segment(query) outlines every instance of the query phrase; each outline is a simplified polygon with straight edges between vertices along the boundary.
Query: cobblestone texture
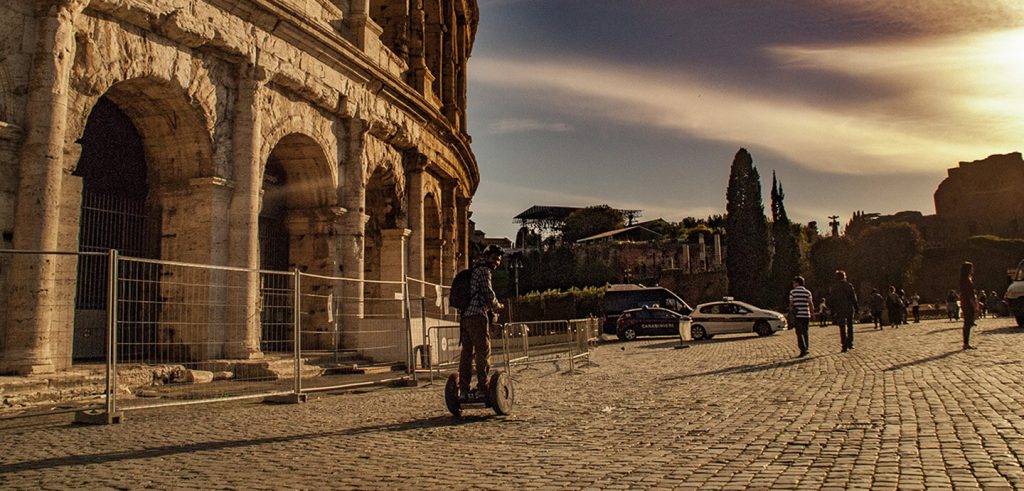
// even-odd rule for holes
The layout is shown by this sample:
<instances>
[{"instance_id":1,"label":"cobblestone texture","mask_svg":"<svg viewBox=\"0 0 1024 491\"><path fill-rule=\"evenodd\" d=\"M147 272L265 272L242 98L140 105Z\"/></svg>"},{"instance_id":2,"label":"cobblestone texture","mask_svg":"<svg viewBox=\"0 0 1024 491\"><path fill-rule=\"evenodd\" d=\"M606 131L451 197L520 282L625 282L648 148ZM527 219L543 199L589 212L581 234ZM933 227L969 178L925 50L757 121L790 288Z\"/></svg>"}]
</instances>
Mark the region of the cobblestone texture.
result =
<instances>
[{"instance_id":1,"label":"cobblestone texture","mask_svg":"<svg viewBox=\"0 0 1024 491\"><path fill-rule=\"evenodd\" d=\"M5 451L0 454L0 488L415 488L552 489L703 488L894 489L973 488L1004 489L1024 487L1024 390L1021 385L1024 332L1005 319L982 319L975 333L975 351L961 352L958 326L943 320L880 332L859 324L855 351L840 354L837 328L812 328L810 357L797 360L794 335L790 330L770 338L730 337L695 344L690 349L674 350L675 341L667 338L603 345L594 352L594 365L569 375L566 366L541 365L517 372L519 398L514 416L500 418L479 410L457 420L445 412L440 385L317 396L304 405L222 404L129 413L124 425L77 428L60 419L8 421L0 425Z\"/></svg>"}]
</instances>

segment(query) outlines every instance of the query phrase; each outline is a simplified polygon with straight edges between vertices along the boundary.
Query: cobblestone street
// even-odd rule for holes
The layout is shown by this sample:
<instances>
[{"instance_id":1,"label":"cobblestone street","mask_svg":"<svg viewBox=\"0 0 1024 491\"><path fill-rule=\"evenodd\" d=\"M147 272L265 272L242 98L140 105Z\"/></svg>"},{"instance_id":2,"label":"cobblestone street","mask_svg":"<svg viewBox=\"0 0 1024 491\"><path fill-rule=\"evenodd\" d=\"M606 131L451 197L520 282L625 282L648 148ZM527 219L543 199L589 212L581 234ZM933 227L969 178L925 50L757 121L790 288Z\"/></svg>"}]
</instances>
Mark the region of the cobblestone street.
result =
<instances>
[{"instance_id":1,"label":"cobblestone street","mask_svg":"<svg viewBox=\"0 0 1024 491\"><path fill-rule=\"evenodd\" d=\"M603 344L593 354L595 364L569 375L567 365L544 364L517 371L518 399L514 415L500 418L479 410L457 420L447 414L442 399L443 384L359 391L338 395L316 395L303 405L229 403L128 413L124 424L104 427L70 426L67 418L3 421L0 488L450 488L803 488L1024 488L1024 387L1021 383L1024 333L1006 318L981 320L973 340L980 349L962 353L959 325L942 320L880 331L858 324L855 351L840 354L837 328L812 328L810 357L798 360L792 330L770 337L722 337L678 351L672 338Z\"/></svg>"}]
</instances>

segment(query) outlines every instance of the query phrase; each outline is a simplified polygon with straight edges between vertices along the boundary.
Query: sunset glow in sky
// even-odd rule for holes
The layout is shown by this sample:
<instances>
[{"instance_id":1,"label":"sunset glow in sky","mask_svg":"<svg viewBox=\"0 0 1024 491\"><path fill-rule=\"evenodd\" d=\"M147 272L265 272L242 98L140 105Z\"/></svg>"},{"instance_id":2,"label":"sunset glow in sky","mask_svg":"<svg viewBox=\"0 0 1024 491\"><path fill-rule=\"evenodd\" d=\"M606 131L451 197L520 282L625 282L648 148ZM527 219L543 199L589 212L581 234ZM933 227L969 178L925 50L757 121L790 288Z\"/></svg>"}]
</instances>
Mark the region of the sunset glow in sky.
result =
<instances>
[{"instance_id":1,"label":"sunset glow in sky","mask_svg":"<svg viewBox=\"0 0 1024 491\"><path fill-rule=\"evenodd\" d=\"M478 228L493 236L515 236L513 216L534 204L581 206L601 204L645 210L644 219L670 219L724 212L729 165L740 146L750 150L767 188L774 169L785 186L790 217L803 223L837 213L845 220L855 210L888 213L910 209L933 214L932 194L950 166L995 154L1024 150L1024 2L1013 0L922 0L907 8L878 0L766 0L480 0L481 22L469 68L469 126L482 177L472 208Z\"/></svg>"}]
</instances>

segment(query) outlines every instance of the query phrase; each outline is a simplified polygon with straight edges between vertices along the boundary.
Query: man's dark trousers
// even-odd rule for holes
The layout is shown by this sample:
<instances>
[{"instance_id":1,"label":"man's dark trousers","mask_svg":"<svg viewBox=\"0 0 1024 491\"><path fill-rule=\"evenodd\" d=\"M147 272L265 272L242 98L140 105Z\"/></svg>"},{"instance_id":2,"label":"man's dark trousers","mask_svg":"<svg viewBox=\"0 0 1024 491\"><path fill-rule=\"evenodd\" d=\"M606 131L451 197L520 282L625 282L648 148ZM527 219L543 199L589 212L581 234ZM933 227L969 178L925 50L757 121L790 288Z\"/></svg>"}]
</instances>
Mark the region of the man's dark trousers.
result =
<instances>
[{"instance_id":1,"label":"man's dark trousers","mask_svg":"<svg viewBox=\"0 0 1024 491\"><path fill-rule=\"evenodd\" d=\"M801 355L806 355L809 351L809 330L810 318L794 317L794 329L796 333L798 348Z\"/></svg>"},{"instance_id":2,"label":"man's dark trousers","mask_svg":"<svg viewBox=\"0 0 1024 491\"><path fill-rule=\"evenodd\" d=\"M482 390L486 388L488 374L490 370L490 361L491 345L488 332L488 321L485 316L480 315L461 318L461 331L460 335L461 347L459 373L461 389L468 389L471 382L473 361L475 360L477 377L477 387Z\"/></svg>"},{"instance_id":3,"label":"man's dark trousers","mask_svg":"<svg viewBox=\"0 0 1024 491\"><path fill-rule=\"evenodd\" d=\"M849 349L853 349L854 339L854 331L853 314L838 315L835 320L839 327L842 347L842 350L845 351Z\"/></svg>"}]
</instances>

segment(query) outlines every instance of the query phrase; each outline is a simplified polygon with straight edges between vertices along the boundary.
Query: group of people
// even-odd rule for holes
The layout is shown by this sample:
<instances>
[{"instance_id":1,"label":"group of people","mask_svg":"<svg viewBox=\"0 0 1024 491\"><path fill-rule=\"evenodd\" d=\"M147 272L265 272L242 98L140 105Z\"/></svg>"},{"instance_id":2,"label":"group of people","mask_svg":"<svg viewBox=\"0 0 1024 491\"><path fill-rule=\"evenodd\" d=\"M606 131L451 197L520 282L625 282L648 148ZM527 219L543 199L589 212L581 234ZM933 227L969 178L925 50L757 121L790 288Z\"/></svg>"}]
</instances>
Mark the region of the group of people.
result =
<instances>
[{"instance_id":1,"label":"group of people","mask_svg":"<svg viewBox=\"0 0 1024 491\"><path fill-rule=\"evenodd\" d=\"M974 297L976 298L978 309L978 317L984 318L989 315L998 316L1000 302L1000 298L994 290L987 293L982 289L975 292ZM957 290L950 290L946 299L946 307L948 319L951 321L960 320L961 302L961 297Z\"/></svg>"},{"instance_id":2,"label":"group of people","mask_svg":"<svg viewBox=\"0 0 1024 491\"><path fill-rule=\"evenodd\" d=\"M829 290L829 302L827 310L835 324L840 327L841 349L842 353L854 349L854 317L859 308L855 289L847 280L846 273L841 270L837 270L834 277L834 281ZM809 355L809 326L815 311L812 292L805 287L805 279L801 276L796 276L793 281L793 287L789 296L789 307L796 334L800 358Z\"/></svg>"},{"instance_id":3,"label":"group of people","mask_svg":"<svg viewBox=\"0 0 1024 491\"><path fill-rule=\"evenodd\" d=\"M921 300L919 295L915 293L908 297L905 291L894 286L889 286L887 293L883 296L877 288L873 289L868 301L868 308L875 328L882 329L885 325L885 319L882 312L887 313L890 327L898 327L909 322L909 317L913 317L915 323L920 322L920 314ZM821 327L825 327L834 317L831 313L833 306L828 299L834 296L830 290L829 297L821 297L816 313ZM838 301L845 302L842 298Z\"/></svg>"},{"instance_id":4,"label":"group of people","mask_svg":"<svg viewBox=\"0 0 1024 491\"><path fill-rule=\"evenodd\" d=\"M816 307L812 293L805 287L805 279L801 276L795 276L789 298L789 309L797 339L800 358L808 355L809 349L808 328L816 313L823 327L830 320L840 328L841 352L847 352L854 349L854 336L853 323L859 310L856 291L843 270L837 270L827 294ZM893 327L908 324L911 315L915 323L920 322L921 299L917 293L907 296L904 290L889 285L888 292L883 296L876 288L871 293L868 306L875 329L882 329L884 325L883 311L887 314L889 325ZM958 320L961 309L963 313L963 350L975 349L970 343L970 334L976 318L985 316L986 308L999 300L994 291L986 295L983 290L976 295L973 282L973 263L965 261L961 267L959 291L950 291L952 305L961 304L956 313Z\"/></svg>"}]
</instances>

